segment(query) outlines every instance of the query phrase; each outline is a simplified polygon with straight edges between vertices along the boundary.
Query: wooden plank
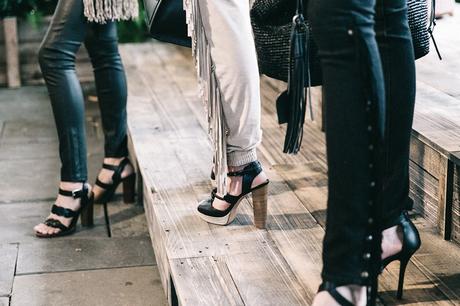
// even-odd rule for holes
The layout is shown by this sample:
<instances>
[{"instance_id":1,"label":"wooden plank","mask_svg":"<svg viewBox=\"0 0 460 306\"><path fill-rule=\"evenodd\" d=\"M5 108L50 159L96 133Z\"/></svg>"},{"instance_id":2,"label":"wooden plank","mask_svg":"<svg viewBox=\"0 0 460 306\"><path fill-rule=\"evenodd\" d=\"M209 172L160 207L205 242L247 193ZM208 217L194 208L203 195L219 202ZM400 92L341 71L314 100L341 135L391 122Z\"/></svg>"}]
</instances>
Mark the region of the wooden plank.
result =
<instances>
[{"instance_id":1,"label":"wooden plank","mask_svg":"<svg viewBox=\"0 0 460 306\"><path fill-rule=\"evenodd\" d=\"M410 145L410 159L415 163L421 167L431 175L437 179L441 176L440 166L445 157L431 147L426 144L416 137L412 137Z\"/></svg>"},{"instance_id":2,"label":"wooden plank","mask_svg":"<svg viewBox=\"0 0 460 306\"><path fill-rule=\"evenodd\" d=\"M19 50L18 45L17 24L16 17L4 17L3 20L3 25L5 41L6 61L6 65L7 83L9 88L17 88L21 86L21 81L19 71Z\"/></svg>"},{"instance_id":3,"label":"wooden plank","mask_svg":"<svg viewBox=\"0 0 460 306\"><path fill-rule=\"evenodd\" d=\"M453 195L454 173L454 165L451 160L445 159L442 164L442 174L439 179L439 207L438 226L441 233L445 240L450 240L451 236L452 224L452 207Z\"/></svg>"},{"instance_id":4,"label":"wooden plank","mask_svg":"<svg viewBox=\"0 0 460 306\"><path fill-rule=\"evenodd\" d=\"M233 277L228 269L225 258L217 257L200 257L198 258L193 258L177 259L173 260L171 265L174 277L174 281L177 295L182 305L245 305L234 283Z\"/></svg>"},{"instance_id":5,"label":"wooden plank","mask_svg":"<svg viewBox=\"0 0 460 306\"><path fill-rule=\"evenodd\" d=\"M410 181L410 192L409 196L414 200L414 210L421 216L425 218L426 222L433 226L437 226L438 222L439 208L439 181L415 163L411 162L409 163Z\"/></svg>"}]
</instances>

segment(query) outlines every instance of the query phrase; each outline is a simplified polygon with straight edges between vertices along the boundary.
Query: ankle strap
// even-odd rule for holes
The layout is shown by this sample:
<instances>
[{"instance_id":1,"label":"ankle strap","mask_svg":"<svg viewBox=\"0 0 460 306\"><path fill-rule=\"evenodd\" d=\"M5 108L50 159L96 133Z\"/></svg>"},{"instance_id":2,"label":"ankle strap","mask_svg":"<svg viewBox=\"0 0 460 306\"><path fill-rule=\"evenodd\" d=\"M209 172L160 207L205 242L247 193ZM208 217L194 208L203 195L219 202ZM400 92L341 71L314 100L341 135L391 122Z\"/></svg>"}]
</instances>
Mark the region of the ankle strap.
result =
<instances>
[{"instance_id":1,"label":"ankle strap","mask_svg":"<svg viewBox=\"0 0 460 306\"><path fill-rule=\"evenodd\" d=\"M243 170L233 172L229 172L228 171L227 176L233 177L238 176L242 176L250 174L257 176L261 171L262 173L262 168L259 161L254 161L247 165Z\"/></svg>"},{"instance_id":2,"label":"ankle strap","mask_svg":"<svg viewBox=\"0 0 460 306\"><path fill-rule=\"evenodd\" d=\"M231 177L240 176L244 177L243 178L242 187L242 192L244 193L248 193L251 188L252 183L255 178L258 175L262 172L262 168L260 162L258 161L254 161L247 165L243 170L232 172L228 172L227 175Z\"/></svg>"},{"instance_id":3,"label":"ankle strap","mask_svg":"<svg viewBox=\"0 0 460 306\"><path fill-rule=\"evenodd\" d=\"M114 173L112 177L112 180L115 182L119 181L121 178L121 174L126 166L129 164L130 164L130 160L126 157L121 161L119 165L114 165L106 164L104 163L102 167L105 169L109 170L114 171Z\"/></svg>"},{"instance_id":4,"label":"ankle strap","mask_svg":"<svg viewBox=\"0 0 460 306\"><path fill-rule=\"evenodd\" d=\"M59 188L58 193L61 195L74 198L75 199L81 198L87 195L88 191L88 189L86 183L83 183L83 185L82 189L70 191Z\"/></svg>"}]
</instances>

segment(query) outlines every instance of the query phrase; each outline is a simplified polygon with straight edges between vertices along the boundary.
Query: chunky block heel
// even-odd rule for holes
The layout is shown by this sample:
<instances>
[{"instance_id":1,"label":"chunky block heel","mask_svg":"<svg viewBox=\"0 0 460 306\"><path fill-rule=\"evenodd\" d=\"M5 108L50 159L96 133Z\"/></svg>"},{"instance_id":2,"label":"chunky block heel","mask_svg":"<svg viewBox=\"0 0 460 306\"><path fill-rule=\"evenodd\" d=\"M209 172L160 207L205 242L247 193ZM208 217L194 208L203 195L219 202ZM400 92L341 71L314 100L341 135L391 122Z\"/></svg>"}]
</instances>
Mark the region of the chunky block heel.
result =
<instances>
[{"instance_id":1,"label":"chunky block heel","mask_svg":"<svg viewBox=\"0 0 460 306\"><path fill-rule=\"evenodd\" d=\"M82 226L86 227L90 227L94 225L94 199L92 196L89 200L88 204L84 207L82 207L81 212L81 222Z\"/></svg>"},{"instance_id":2,"label":"chunky block heel","mask_svg":"<svg viewBox=\"0 0 460 306\"><path fill-rule=\"evenodd\" d=\"M126 177L123 181L123 197L124 203L128 204L129 203L133 203L135 200L135 188L136 176L134 173Z\"/></svg>"},{"instance_id":3,"label":"chunky block heel","mask_svg":"<svg viewBox=\"0 0 460 306\"><path fill-rule=\"evenodd\" d=\"M267 212L268 190L268 185L264 185L259 188L252 191L253 206L254 216L254 222L255 226L259 229L265 229L266 227Z\"/></svg>"}]
</instances>

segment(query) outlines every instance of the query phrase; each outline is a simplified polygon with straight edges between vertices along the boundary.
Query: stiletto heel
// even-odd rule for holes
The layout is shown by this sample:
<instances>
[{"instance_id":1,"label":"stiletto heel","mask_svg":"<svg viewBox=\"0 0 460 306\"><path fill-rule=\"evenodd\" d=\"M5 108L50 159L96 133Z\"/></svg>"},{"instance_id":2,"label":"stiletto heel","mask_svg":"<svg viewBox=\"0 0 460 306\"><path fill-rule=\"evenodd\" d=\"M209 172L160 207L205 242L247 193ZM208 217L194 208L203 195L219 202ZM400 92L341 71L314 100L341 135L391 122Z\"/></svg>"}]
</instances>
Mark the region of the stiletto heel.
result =
<instances>
[{"instance_id":1,"label":"stiletto heel","mask_svg":"<svg viewBox=\"0 0 460 306\"><path fill-rule=\"evenodd\" d=\"M400 252L396 254L382 260L382 270L392 262L397 260L400 261L400 269L398 285L397 296L398 299L402 299L403 293L403 288L405 273L408 264L411 258L415 252L419 249L421 245L421 241L419 233L415 226L410 219L406 210L399 217L398 227L399 225L403 232L402 248Z\"/></svg>"},{"instance_id":2,"label":"stiletto heel","mask_svg":"<svg viewBox=\"0 0 460 306\"><path fill-rule=\"evenodd\" d=\"M58 216L66 218L71 218L71 223L67 226L60 221L53 218L49 218L44 221L44 224L53 228L59 229L58 233L48 234L44 234L40 232L35 232L36 236L40 238L51 238L69 235L75 233L78 220L81 213L82 217L82 225L92 223L92 217L93 219L92 211L93 195L88 196L89 189L86 183L84 183L82 189L78 190L70 191L59 189L59 194L63 196L70 197L74 199L80 199L80 207L77 211L54 204L51 209L51 213Z\"/></svg>"},{"instance_id":3,"label":"stiletto heel","mask_svg":"<svg viewBox=\"0 0 460 306\"><path fill-rule=\"evenodd\" d=\"M135 188L136 176L134 173L126 177L123 181L123 197L124 203L128 204L129 203L133 203L135 199Z\"/></svg>"},{"instance_id":4,"label":"stiletto heel","mask_svg":"<svg viewBox=\"0 0 460 306\"><path fill-rule=\"evenodd\" d=\"M87 205L81 209L81 222L82 226L87 227L93 226L94 224L94 198L95 197L91 196Z\"/></svg>"},{"instance_id":5,"label":"stiletto heel","mask_svg":"<svg viewBox=\"0 0 460 306\"><path fill-rule=\"evenodd\" d=\"M102 182L98 179L97 179L95 184L102 189L105 191L97 198L93 201L98 204L103 204L109 202L113 197L118 186L123 182L124 198L124 203L130 203L134 202L135 188L135 173L133 173L124 178L121 177L124 170L127 165L132 165L128 158L124 158L118 166L106 164L103 164L103 168L109 170L114 171L112 178L112 183L109 184ZM126 191L129 194L125 194Z\"/></svg>"},{"instance_id":6,"label":"stiletto heel","mask_svg":"<svg viewBox=\"0 0 460 306\"><path fill-rule=\"evenodd\" d=\"M403 290L404 280L406 268L409 262L410 258L409 256L408 258L402 259L400 262L400 268L398 285L397 294L397 299L402 299L403 294Z\"/></svg>"},{"instance_id":7,"label":"stiletto heel","mask_svg":"<svg viewBox=\"0 0 460 306\"><path fill-rule=\"evenodd\" d=\"M238 196L227 194L222 197L218 195L215 188L211 193L211 197L201 202L198 207L199 216L204 220L209 223L220 225L226 225L232 222L236 218L238 206L243 198L250 193L252 193L254 210L255 224L258 228L265 228L267 209L267 186L270 182L267 180L261 184L253 188L251 187L254 180L262 171L262 168L258 160L247 165L243 170L234 172L229 172L227 176L242 176L242 193ZM215 198L222 200L230 204L226 210L219 210L214 208L212 204Z\"/></svg>"},{"instance_id":8,"label":"stiletto heel","mask_svg":"<svg viewBox=\"0 0 460 306\"><path fill-rule=\"evenodd\" d=\"M252 191L253 206L254 214L254 222L255 226L259 229L265 229L266 227L267 212L268 190L268 186L264 185L259 188Z\"/></svg>"}]
</instances>

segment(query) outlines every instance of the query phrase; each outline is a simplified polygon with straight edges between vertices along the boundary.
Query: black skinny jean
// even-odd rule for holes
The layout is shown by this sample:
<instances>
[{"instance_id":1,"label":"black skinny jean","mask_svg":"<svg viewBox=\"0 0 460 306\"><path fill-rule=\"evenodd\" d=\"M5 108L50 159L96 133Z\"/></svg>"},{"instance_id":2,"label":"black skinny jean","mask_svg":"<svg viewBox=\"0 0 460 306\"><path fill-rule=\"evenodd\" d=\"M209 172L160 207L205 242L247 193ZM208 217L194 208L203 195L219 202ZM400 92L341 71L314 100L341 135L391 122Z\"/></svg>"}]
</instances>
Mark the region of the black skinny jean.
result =
<instances>
[{"instance_id":1,"label":"black skinny jean","mask_svg":"<svg viewBox=\"0 0 460 306\"><path fill-rule=\"evenodd\" d=\"M315 40L318 44L323 71L324 95L326 106L326 133L329 176L329 191L326 232L323 248L323 280L340 284L374 285L376 280L380 264L381 250L381 231L397 224L397 218L404 209L410 209L408 168L410 140L415 96L415 68L412 42L408 26L406 0L309 0L309 15Z\"/></svg>"},{"instance_id":2,"label":"black skinny jean","mask_svg":"<svg viewBox=\"0 0 460 306\"><path fill-rule=\"evenodd\" d=\"M116 25L113 21L106 24L89 23L83 15L83 0L59 0L53 19L39 51L39 62L48 89L58 133L61 164L61 181L80 182L87 180L87 158L85 132L84 100L81 87L75 71L75 56L83 41L90 56L95 76L97 92L105 138L105 157L123 157L127 155L126 121L126 106L127 94L125 73L118 50L118 41Z\"/></svg>"}]
</instances>

